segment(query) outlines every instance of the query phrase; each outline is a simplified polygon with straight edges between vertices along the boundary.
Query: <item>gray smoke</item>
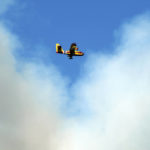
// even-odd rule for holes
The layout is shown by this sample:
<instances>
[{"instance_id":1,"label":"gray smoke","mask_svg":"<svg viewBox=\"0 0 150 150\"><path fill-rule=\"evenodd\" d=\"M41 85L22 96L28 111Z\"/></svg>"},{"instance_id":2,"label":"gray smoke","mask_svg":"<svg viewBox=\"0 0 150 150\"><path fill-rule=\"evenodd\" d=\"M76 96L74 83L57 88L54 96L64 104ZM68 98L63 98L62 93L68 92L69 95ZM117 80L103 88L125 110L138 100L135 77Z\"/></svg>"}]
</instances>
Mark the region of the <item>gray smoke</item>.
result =
<instances>
[{"instance_id":1,"label":"gray smoke","mask_svg":"<svg viewBox=\"0 0 150 150\"><path fill-rule=\"evenodd\" d=\"M13 51L22 45L15 35L10 32L4 25L0 24L0 149L7 150L71 150L111 150L142 150L140 149L149 150L150 148L149 142L150 136L150 96L149 92L150 86L150 26L150 20L149 13L138 17L123 25L118 32L117 44L113 55L94 54L90 56L85 65L83 76L79 81L75 83L72 89L68 89L65 83L64 79L53 65L49 66L48 68L41 64L30 63L24 65L21 72L16 71L16 67L20 62L13 57ZM70 117L64 117L62 109L67 100L72 101L72 108L67 109L79 110L78 115ZM74 100L67 95L68 90L74 94Z\"/></svg>"},{"instance_id":2,"label":"gray smoke","mask_svg":"<svg viewBox=\"0 0 150 150\"><path fill-rule=\"evenodd\" d=\"M63 97L65 97L64 93L59 92L63 85L63 83L60 79L59 75L53 68L51 71L47 71L42 65L37 67L33 64L28 64L24 67L24 71L22 73L16 71L15 64L20 63L15 61L14 57L12 55L13 50L15 50L20 44L15 36L10 33L2 24L0 27L0 90L0 148L6 150L27 150L34 149L38 150L43 149L52 149L52 145L55 144L55 135L63 122L62 118L60 118L59 107L61 103L60 100L63 100ZM41 72L45 75L42 81L40 76L37 76L38 72ZM57 83L53 78L57 78ZM59 82L59 88L54 84L58 85Z\"/></svg>"}]
</instances>

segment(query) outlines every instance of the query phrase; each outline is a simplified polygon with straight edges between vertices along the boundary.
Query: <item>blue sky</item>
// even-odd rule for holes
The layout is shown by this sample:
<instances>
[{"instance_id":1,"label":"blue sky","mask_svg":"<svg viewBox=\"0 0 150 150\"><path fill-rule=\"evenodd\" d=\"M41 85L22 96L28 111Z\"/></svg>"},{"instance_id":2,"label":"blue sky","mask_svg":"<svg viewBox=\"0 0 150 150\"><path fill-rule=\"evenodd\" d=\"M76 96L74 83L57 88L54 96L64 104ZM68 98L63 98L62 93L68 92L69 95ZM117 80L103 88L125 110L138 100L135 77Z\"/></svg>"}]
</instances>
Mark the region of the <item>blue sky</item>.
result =
<instances>
[{"instance_id":1,"label":"blue sky","mask_svg":"<svg viewBox=\"0 0 150 150\"><path fill-rule=\"evenodd\" d=\"M149 10L150 2L149 0L129 0L125 1L121 0L115 0L111 1L105 0L95 0L91 1L79 0L74 1L70 0L59 1L51 0L27 0L22 2L18 0L12 7L3 17L6 23L10 26L12 31L18 35L24 45L24 49L20 50L18 55L22 57L20 59L29 61L34 57L47 64L52 63L57 66L59 71L65 76L69 77L71 79L77 79L78 76L80 76L83 64L87 58L89 53L96 53L98 52L111 53L114 51L112 49L114 41L114 33L124 22L129 20L133 17L144 12ZM68 49L71 42L76 42L81 50L85 52L85 56L80 58L74 58L73 61L68 60L66 56L60 56L55 53L55 45L58 41L62 45L64 49ZM37 53L43 54L38 56Z\"/></svg>"}]
</instances>

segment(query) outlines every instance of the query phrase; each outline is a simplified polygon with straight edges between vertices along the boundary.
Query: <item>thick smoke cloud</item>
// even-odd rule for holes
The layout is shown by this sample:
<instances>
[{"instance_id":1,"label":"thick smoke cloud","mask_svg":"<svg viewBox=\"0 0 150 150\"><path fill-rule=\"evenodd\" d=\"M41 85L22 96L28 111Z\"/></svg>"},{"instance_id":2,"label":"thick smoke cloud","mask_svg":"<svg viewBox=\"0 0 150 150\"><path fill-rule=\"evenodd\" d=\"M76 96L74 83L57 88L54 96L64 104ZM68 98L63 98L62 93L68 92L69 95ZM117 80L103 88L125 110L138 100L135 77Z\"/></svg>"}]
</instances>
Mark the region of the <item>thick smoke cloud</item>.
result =
<instances>
[{"instance_id":1,"label":"thick smoke cloud","mask_svg":"<svg viewBox=\"0 0 150 150\"><path fill-rule=\"evenodd\" d=\"M17 72L16 66L20 63L13 57L13 51L22 46L17 37L10 32L4 25L0 24L0 148L6 150L53 150L93 150L91 149L100 150L142 150L150 150L149 142L150 134L150 96L149 92L150 86L150 73L149 69L150 63L150 19L149 14L140 16L125 24L122 27L118 32L117 43L114 54L108 55L99 54L90 56L85 65L82 78L75 84L72 89L68 89L65 83L64 79L53 65L47 68L43 65L37 65L32 63L23 65L23 71ZM62 109L68 99L73 102L70 109L79 111L76 116L64 117ZM74 100L67 95L68 90L74 94Z\"/></svg>"},{"instance_id":2,"label":"thick smoke cloud","mask_svg":"<svg viewBox=\"0 0 150 150\"><path fill-rule=\"evenodd\" d=\"M136 18L132 21L123 25L118 34L118 38L117 40L121 42L116 48L114 54L109 56L104 56L100 55L96 56L92 56L87 63L86 68L86 79L78 83L75 88L81 87L80 91L81 91L80 95L76 95L79 99L78 104L82 108L80 109L85 110L85 113L92 113L87 116L87 122L84 124L82 132L85 130L85 134L79 141L83 141L81 148L76 149L84 149L88 150L93 149L110 150L131 150L150 149L149 141L150 135L150 108L150 95L149 91L150 87L150 73L149 69L150 63L150 19L149 15L143 15ZM84 126L88 127L86 130ZM89 138L87 141L87 137Z\"/></svg>"},{"instance_id":3,"label":"thick smoke cloud","mask_svg":"<svg viewBox=\"0 0 150 150\"><path fill-rule=\"evenodd\" d=\"M53 68L51 71L47 71L42 65L39 67L35 67L35 65L27 64L24 68L24 72L21 73L16 71L16 67L15 67L17 63L12 55L12 53L16 48L20 47L20 44L15 36L10 33L2 24L0 27L0 75L0 148L6 150L29 150L34 149L38 150L45 149L52 149L52 145L56 142L53 141L58 130L60 125L63 123L62 118L59 113L60 100L63 100L63 97L65 97L64 93L58 92L64 87L63 83L60 79L59 75ZM44 76L44 80L41 80L39 76L37 76L38 72L43 72ZM53 80L54 74L58 81ZM59 87L56 88L55 84L59 84ZM56 93L57 89L59 91ZM47 77L50 76L50 79Z\"/></svg>"}]
</instances>

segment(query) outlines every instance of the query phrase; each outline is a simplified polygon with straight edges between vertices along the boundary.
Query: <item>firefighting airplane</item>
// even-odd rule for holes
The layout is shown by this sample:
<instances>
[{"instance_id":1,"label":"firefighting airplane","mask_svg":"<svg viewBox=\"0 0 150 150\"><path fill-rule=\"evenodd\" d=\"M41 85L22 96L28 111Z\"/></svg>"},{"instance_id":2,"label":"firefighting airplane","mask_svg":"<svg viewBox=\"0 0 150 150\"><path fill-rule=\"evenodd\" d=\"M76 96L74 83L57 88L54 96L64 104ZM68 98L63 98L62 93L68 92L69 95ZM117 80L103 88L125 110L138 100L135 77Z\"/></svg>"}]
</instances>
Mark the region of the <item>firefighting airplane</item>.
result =
<instances>
[{"instance_id":1,"label":"firefighting airplane","mask_svg":"<svg viewBox=\"0 0 150 150\"><path fill-rule=\"evenodd\" d=\"M85 54L83 52L79 51L78 50L76 43L72 43L69 50L64 51L60 45L60 44L57 43L56 46L56 53L63 54L67 54L70 60L71 59L72 59L73 56L82 56Z\"/></svg>"}]
</instances>

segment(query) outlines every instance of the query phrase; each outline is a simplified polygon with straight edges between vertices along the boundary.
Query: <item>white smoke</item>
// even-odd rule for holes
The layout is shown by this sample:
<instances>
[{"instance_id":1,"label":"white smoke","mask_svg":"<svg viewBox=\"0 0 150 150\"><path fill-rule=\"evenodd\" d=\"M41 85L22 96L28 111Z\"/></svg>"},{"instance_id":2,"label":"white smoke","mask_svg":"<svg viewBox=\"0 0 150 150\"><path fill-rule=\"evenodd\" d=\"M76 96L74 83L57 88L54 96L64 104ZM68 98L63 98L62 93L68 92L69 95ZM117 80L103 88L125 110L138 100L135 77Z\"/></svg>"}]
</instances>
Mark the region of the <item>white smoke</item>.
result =
<instances>
[{"instance_id":1,"label":"white smoke","mask_svg":"<svg viewBox=\"0 0 150 150\"><path fill-rule=\"evenodd\" d=\"M60 100L64 101L65 95L61 90L63 85L63 81L60 81L60 76L53 68L51 71L47 71L42 65L38 67L32 64L29 64L24 67L24 72L21 73L16 71L15 64L17 63L12 55L13 50L15 50L20 44L15 36L10 33L2 24L0 27L0 90L0 149L9 150L18 150L23 149L27 150L36 149L38 150L43 149L52 149L53 141L57 132L57 130L62 123L63 122L62 117L60 119L59 107L61 103ZM43 80L41 80L40 73L41 72L45 75ZM54 80L57 78L57 81ZM56 86L55 84L60 85Z\"/></svg>"},{"instance_id":2,"label":"white smoke","mask_svg":"<svg viewBox=\"0 0 150 150\"><path fill-rule=\"evenodd\" d=\"M121 42L116 47L113 55L104 55L100 54L91 56L85 65L85 69L82 76L72 89L68 89L63 78L54 66L47 68L43 65L29 64L25 65L22 72L16 72L16 66L19 62L12 55L13 51L21 45L17 37L10 32L4 25L0 24L0 149L7 150L55 150L103 150L142 150L150 150L149 142L150 134L150 96L149 92L150 86L150 72L149 68L150 64L150 18L148 14L135 18L134 20L127 23L120 29L118 39ZM73 101L67 94L68 91L73 93L75 98L72 105L72 109L79 110L78 115L68 118L61 114L61 108L67 100Z\"/></svg>"},{"instance_id":3,"label":"white smoke","mask_svg":"<svg viewBox=\"0 0 150 150\"><path fill-rule=\"evenodd\" d=\"M0 14L1 14L5 13L12 4L14 4L15 1L13 0L0 0Z\"/></svg>"},{"instance_id":4,"label":"white smoke","mask_svg":"<svg viewBox=\"0 0 150 150\"><path fill-rule=\"evenodd\" d=\"M119 38L120 44L117 46L114 54L109 56L99 55L92 56L88 61L86 65L86 72L83 79L82 79L75 85L76 93L77 104L81 109L86 114L90 112L90 114L84 116L85 122L81 124L81 120L79 123L79 131L73 128L72 132L76 136L72 136L72 140L74 143L74 145L68 149L89 150L93 149L97 150L101 149L102 150L142 150L140 149L149 150L150 148L149 142L150 134L150 68L150 16L147 14L138 17L126 24L121 28Z\"/></svg>"}]
</instances>

